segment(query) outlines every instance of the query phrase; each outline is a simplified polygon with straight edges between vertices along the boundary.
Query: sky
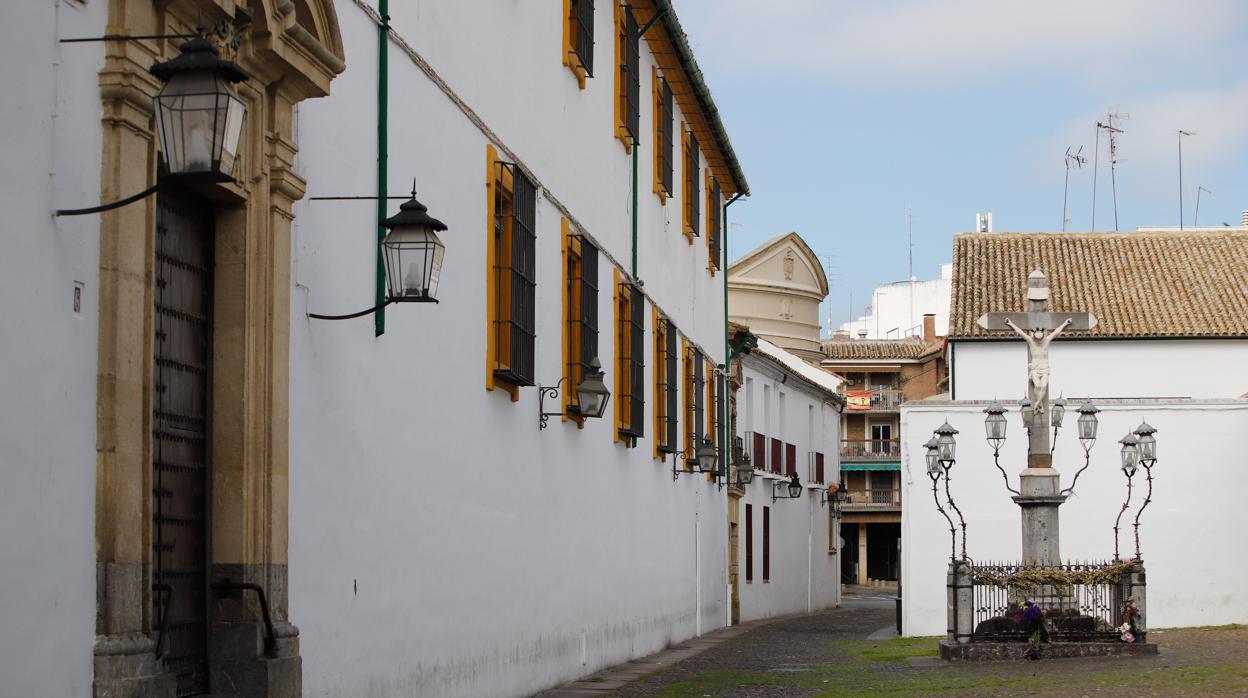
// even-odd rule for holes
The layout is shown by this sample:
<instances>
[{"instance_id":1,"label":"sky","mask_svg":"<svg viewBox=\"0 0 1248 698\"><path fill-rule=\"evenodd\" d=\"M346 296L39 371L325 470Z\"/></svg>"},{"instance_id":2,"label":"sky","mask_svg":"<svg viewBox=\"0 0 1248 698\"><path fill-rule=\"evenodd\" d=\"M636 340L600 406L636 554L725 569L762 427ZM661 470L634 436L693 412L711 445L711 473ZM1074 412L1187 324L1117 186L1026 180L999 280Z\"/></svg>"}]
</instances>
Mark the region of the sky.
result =
<instances>
[{"instance_id":1,"label":"sky","mask_svg":"<svg viewBox=\"0 0 1248 698\"><path fill-rule=\"evenodd\" d=\"M1118 230L1179 225L1178 130L1195 133L1183 139L1183 223L1192 226L1199 194L1199 225L1237 224L1248 205L1248 3L1243 0L769 0L673 0L753 193L730 208L729 255L734 260L779 232L797 231L824 260L832 290L822 312L835 325L862 314L875 286L908 278L907 213L912 210L913 272L919 279L938 277L940 263L950 261L953 234L973 230L976 212L993 212L995 231L1061 231L1067 147L1081 148L1087 164L1069 171L1067 230L1091 231L1094 152L1098 154L1095 230L1114 229L1113 187L1117 190ZM1114 182L1111 178L1107 138L1095 128L1111 110L1121 115Z\"/></svg>"}]
</instances>

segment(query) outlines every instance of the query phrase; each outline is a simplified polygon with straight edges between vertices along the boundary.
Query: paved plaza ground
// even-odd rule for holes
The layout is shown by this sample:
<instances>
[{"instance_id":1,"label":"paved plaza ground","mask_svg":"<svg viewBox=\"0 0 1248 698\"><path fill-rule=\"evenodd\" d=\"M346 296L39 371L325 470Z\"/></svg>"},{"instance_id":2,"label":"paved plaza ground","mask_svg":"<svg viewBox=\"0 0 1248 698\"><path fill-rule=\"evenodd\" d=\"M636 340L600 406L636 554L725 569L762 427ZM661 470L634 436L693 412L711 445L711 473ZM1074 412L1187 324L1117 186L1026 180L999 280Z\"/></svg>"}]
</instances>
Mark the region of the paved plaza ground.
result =
<instances>
[{"instance_id":1,"label":"paved plaza ground","mask_svg":"<svg viewBox=\"0 0 1248 698\"><path fill-rule=\"evenodd\" d=\"M1159 630L1148 635L1161 649L1160 656L1001 662L951 665L936 659L936 638L897 638L890 629L894 622L893 602L875 589L847 595L841 608L815 614L792 617L686 643L659 655L609 670L549 692L542 697L606 696L719 697L798 696L1163 696L1248 695L1248 629L1244 626Z\"/></svg>"}]
</instances>

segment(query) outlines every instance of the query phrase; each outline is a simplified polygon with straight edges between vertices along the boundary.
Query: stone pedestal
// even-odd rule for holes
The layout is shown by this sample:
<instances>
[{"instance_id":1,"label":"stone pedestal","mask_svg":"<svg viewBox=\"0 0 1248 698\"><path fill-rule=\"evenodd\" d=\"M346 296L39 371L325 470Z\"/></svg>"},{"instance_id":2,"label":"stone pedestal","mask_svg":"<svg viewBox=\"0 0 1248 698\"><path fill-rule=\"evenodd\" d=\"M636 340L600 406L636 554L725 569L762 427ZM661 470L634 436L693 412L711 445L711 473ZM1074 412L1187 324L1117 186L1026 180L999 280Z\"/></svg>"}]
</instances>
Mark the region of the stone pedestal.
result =
<instances>
[{"instance_id":1,"label":"stone pedestal","mask_svg":"<svg viewBox=\"0 0 1248 698\"><path fill-rule=\"evenodd\" d=\"M947 570L947 641L955 643L970 643L974 628L974 600L971 574L969 564L965 561L951 561Z\"/></svg>"},{"instance_id":2,"label":"stone pedestal","mask_svg":"<svg viewBox=\"0 0 1248 698\"><path fill-rule=\"evenodd\" d=\"M1059 537L1059 507L1068 497L1060 493L1060 474L1051 467L1029 467L1020 474L1020 488L1021 494L1012 498L1022 509L1022 564L1057 565L1061 564Z\"/></svg>"}]
</instances>

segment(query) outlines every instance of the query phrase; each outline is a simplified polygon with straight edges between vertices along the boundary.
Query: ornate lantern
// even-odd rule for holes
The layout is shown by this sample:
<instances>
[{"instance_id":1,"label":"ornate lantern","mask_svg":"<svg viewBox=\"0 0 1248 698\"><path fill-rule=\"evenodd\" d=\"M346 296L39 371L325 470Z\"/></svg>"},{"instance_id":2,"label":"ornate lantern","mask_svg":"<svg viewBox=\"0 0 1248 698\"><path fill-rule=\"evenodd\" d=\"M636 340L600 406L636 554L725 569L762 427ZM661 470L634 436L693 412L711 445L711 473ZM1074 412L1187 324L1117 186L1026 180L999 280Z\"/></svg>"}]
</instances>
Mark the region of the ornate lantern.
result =
<instances>
[{"instance_id":1,"label":"ornate lantern","mask_svg":"<svg viewBox=\"0 0 1248 698\"><path fill-rule=\"evenodd\" d=\"M947 468L952 466L955 461L955 455L956 443L954 437L959 431L946 422L934 431L937 436L937 446L940 464Z\"/></svg>"},{"instance_id":2,"label":"ornate lantern","mask_svg":"<svg viewBox=\"0 0 1248 698\"><path fill-rule=\"evenodd\" d=\"M595 356L590 363L588 372L582 381L576 388L578 412L582 417L601 418L605 410L611 393L603 381L603 374L599 359Z\"/></svg>"},{"instance_id":3,"label":"ornate lantern","mask_svg":"<svg viewBox=\"0 0 1248 698\"><path fill-rule=\"evenodd\" d=\"M1025 398L1020 401L1020 410L1024 427L1029 429L1033 426L1035 414L1033 404L1029 398Z\"/></svg>"},{"instance_id":4,"label":"ornate lantern","mask_svg":"<svg viewBox=\"0 0 1248 698\"><path fill-rule=\"evenodd\" d=\"M1129 476L1133 475L1136 470L1139 460L1139 451L1137 438L1133 434L1129 433L1118 441L1121 445L1121 469Z\"/></svg>"},{"instance_id":5,"label":"ornate lantern","mask_svg":"<svg viewBox=\"0 0 1248 698\"><path fill-rule=\"evenodd\" d=\"M396 302L438 302L436 298L445 248L435 232L447 230L447 225L427 214L427 207L416 200L414 190L412 198L401 205L399 213L383 221L382 225L389 231L382 242L389 292L389 300Z\"/></svg>"},{"instance_id":6,"label":"ornate lantern","mask_svg":"<svg viewBox=\"0 0 1248 698\"><path fill-rule=\"evenodd\" d=\"M998 451L1006 439L1006 432L1007 422L1004 416L1007 409L995 401L982 411L988 415L985 419L986 438L995 451Z\"/></svg>"},{"instance_id":7,"label":"ornate lantern","mask_svg":"<svg viewBox=\"0 0 1248 698\"><path fill-rule=\"evenodd\" d=\"M246 108L232 84L247 80L249 76L237 64L219 57L218 50L202 36L182 44L180 56L151 66L150 73L166 84L154 99L157 132L167 173L176 176L192 176L210 181L231 181L238 154Z\"/></svg>"},{"instance_id":8,"label":"ornate lantern","mask_svg":"<svg viewBox=\"0 0 1248 698\"><path fill-rule=\"evenodd\" d=\"M787 486L788 492L790 498L798 498L802 492L802 487L797 474L793 474L790 481Z\"/></svg>"},{"instance_id":9,"label":"ornate lantern","mask_svg":"<svg viewBox=\"0 0 1248 698\"><path fill-rule=\"evenodd\" d=\"M1138 440L1139 457L1141 461L1145 461L1147 465L1151 466L1156 459L1156 440L1154 436L1157 430L1146 422L1142 422L1136 429L1134 433Z\"/></svg>"},{"instance_id":10,"label":"ornate lantern","mask_svg":"<svg viewBox=\"0 0 1248 698\"><path fill-rule=\"evenodd\" d=\"M1089 451L1097 436L1098 420L1096 415L1100 411L1090 402L1086 402L1076 409L1079 414L1077 421L1077 426L1079 439L1085 451Z\"/></svg>"},{"instance_id":11,"label":"ornate lantern","mask_svg":"<svg viewBox=\"0 0 1248 698\"><path fill-rule=\"evenodd\" d=\"M942 469L939 460L938 444L937 438L933 436L924 446L926 450L926 465L929 476L936 478L941 475Z\"/></svg>"},{"instance_id":12,"label":"ornate lantern","mask_svg":"<svg viewBox=\"0 0 1248 698\"><path fill-rule=\"evenodd\" d=\"M718 453L709 436L704 436L700 445L696 448L695 453L696 464L697 468L700 472L718 474L717 468Z\"/></svg>"},{"instance_id":13,"label":"ornate lantern","mask_svg":"<svg viewBox=\"0 0 1248 698\"><path fill-rule=\"evenodd\" d=\"M1056 429L1061 427L1066 409L1066 401L1061 396L1053 401L1051 408L1051 414L1050 416L1051 426Z\"/></svg>"}]
</instances>

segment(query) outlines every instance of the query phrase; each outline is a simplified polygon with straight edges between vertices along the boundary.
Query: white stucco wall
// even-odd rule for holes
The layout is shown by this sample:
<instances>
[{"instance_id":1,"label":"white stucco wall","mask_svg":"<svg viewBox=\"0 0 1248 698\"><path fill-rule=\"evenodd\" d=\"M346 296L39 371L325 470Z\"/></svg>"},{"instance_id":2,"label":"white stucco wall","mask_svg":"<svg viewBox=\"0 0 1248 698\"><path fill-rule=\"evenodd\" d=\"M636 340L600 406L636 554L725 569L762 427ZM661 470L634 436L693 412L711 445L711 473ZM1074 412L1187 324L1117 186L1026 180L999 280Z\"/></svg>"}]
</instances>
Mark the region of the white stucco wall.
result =
<instances>
[{"instance_id":1,"label":"white stucco wall","mask_svg":"<svg viewBox=\"0 0 1248 698\"><path fill-rule=\"evenodd\" d=\"M107 3L60 0L6 5L0 25L0 54L11 68L5 80L5 98L0 101L0 121L7 135L0 167L0 206L5 212L4 250L0 260L0 420L0 589L0 694L18 696L88 696L91 691L92 645L95 633L95 437L98 304L97 286L99 217L53 218L54 209L86 207L98 204L101 147L98 72L102 62L103 44L58 44L60 38L102 35ZM81 313L73 313L74 281L84 284Z\"/></svg>"},{"instance_id":2,"label":"white stucco wall","mask_svg":"<svg viewBox=\"0 0 1248 698\"><path fill-rule=\"evenodd\" d=\"M877 287L872 293L871 314L842 324L839 329L848 332L851 337L858 337L859 331L867 331L867 339L899 339L915 334L921 336L924 314L935 314L935 334L943 337L948 331L952 270L952 263L943 263L941 267L941 278L935 279L896 282Z\"/></svg>"},{"instance_id":3,"label":"white stucco wall","mask_svg":"<svg viewBox=\"0 0 1248 698\"><path fill-rule=\"evenodd\" d=\"M773 485L787 483L790 479L758 471L739 503L738 538L741 621L834 607L840 603L839 554L829 554L829 505L819 503L821 491L809 482L808 454L813 451L825 453L825 482L839 482L839 411L828 395L803 385L798 377L766 360L750 355L743 358L743 385L737 396L737 435L746 438L746 432L757 431L796 445L798 474L806 490L801 499L772 499ZM746 582L746 504L752 505L753 529L753 581ZM770 507L770 578L763 579L763 507ZM780 418L780 395L784 396L784 420ZM770 408L764 405L765 394L771 401Z\"/></svg>"},{"instance_id":4,"label":"white stucco wall","mask_svg":"<svg viewBox=\"0 0 1248 698\"><path fill-rule=\"evenodd\" d=\"M1248 400L1174 401L1098 401L1100 425L1089 468L1080 476L1075 493L1061 508L1061 553L1064 559L1112 559L1113 524L1125 497L1125 479L1119 467L1118 439L1145 419L1158 429L1153 500L1141 517L1141 553L1147 569L1147 610L1150 628L1248 622L1248 603L1241 592L1248 569L1237 534L1248 526L1248 512L1241 503L1248 481L1242 458L1243 435L1248 428ZM903 469L902 577L904 594L904 634L914 636L945 634L945 574L950 552L948 525L932 504L931 481L926 477L922 445L945 419L960 430L951 489L968 522L968 554L975 560L1015 560L1021 553L1020 514L992 461L992 451L983 438L983 402L910 402L902 407ZM1025 458L1025 436L1016 410L1008 415L1008 439L1001 452L1001 462L1016 489ZM1053 461L1066 487L1084 460L1072 423L1058 437ZM1144 474L1141 469L1136 475L1132 506L1123 521L1132 520L1143 498ZM1131 527L1124 522L1119 545L1124 558L1135 552Z\"/></svg>"},{"instance_id":5,"label":"white stucco wall","mask_svg":"<svg viewBox=\"0 0 1248 698\"><path fill-rule=\"evenodd\" d=\"M583 431L556 418L539 432L537 387L521 388L519 402L485 388L486 135L396 46L390 46L390 192L406 193L414 176L421 201L450 227L438 305L391 306L385 335L374 339L372 321L312 322L305 314L349 312L372 304L376 254L373 203L302 202L295 223L291 343L290 536L290 615L301 630L304 692L310 696L522 696L659 649L723 625L727 614L727 493L701 477L671 478L671 463L652 459L653 388L646 393L647 436L632 450L612 442L612 419L588 420ZM474 3L399 4L392 9L394 32L413 46L604 247L599 276L599 347L609 386L615 380L611 255L627 267L630 257L631 161L612 134L611 7L602 3L598 12L597 75L583 92L560 61L561 21L559 4L502 3L483 13ZM300 171L310 180L309 195L370 194L374 188L376 28L366 14L352 3L337 4L349 69L333 83L333 96L300 106ZM662 207L650 190L650 64L643 41L641 190L639 269L647 293L715 363L723 363L723 277L706 273L706 237L689 246L679 231L680 197ZM539 195L537 210L537 379L553 385L561 373L561 294L560 213L546 195ZM653 358L647 350L647 386L653 386Z\"/></svg>"},{"instance_id":6,"label":"white stucco wall","mask_svg":"<svg viewBox=\"0 0 1248 698\"><path fill-rule=\"evenodd\" d=\"M1192 339L1103 341L1058 339L1050 347L1051 376L1050 391L1052 395L1087 396L1094 398L1236 398L1248 393L1248 340L1198 340ZM1021 397L1025 385L1018 378L1026 375L1026 345L1021 341L959 342L949 343L952 397L963 400ZM1020 385L1016 391L1002 391L1001 385Z\"/></svg>"}]
</instances>

